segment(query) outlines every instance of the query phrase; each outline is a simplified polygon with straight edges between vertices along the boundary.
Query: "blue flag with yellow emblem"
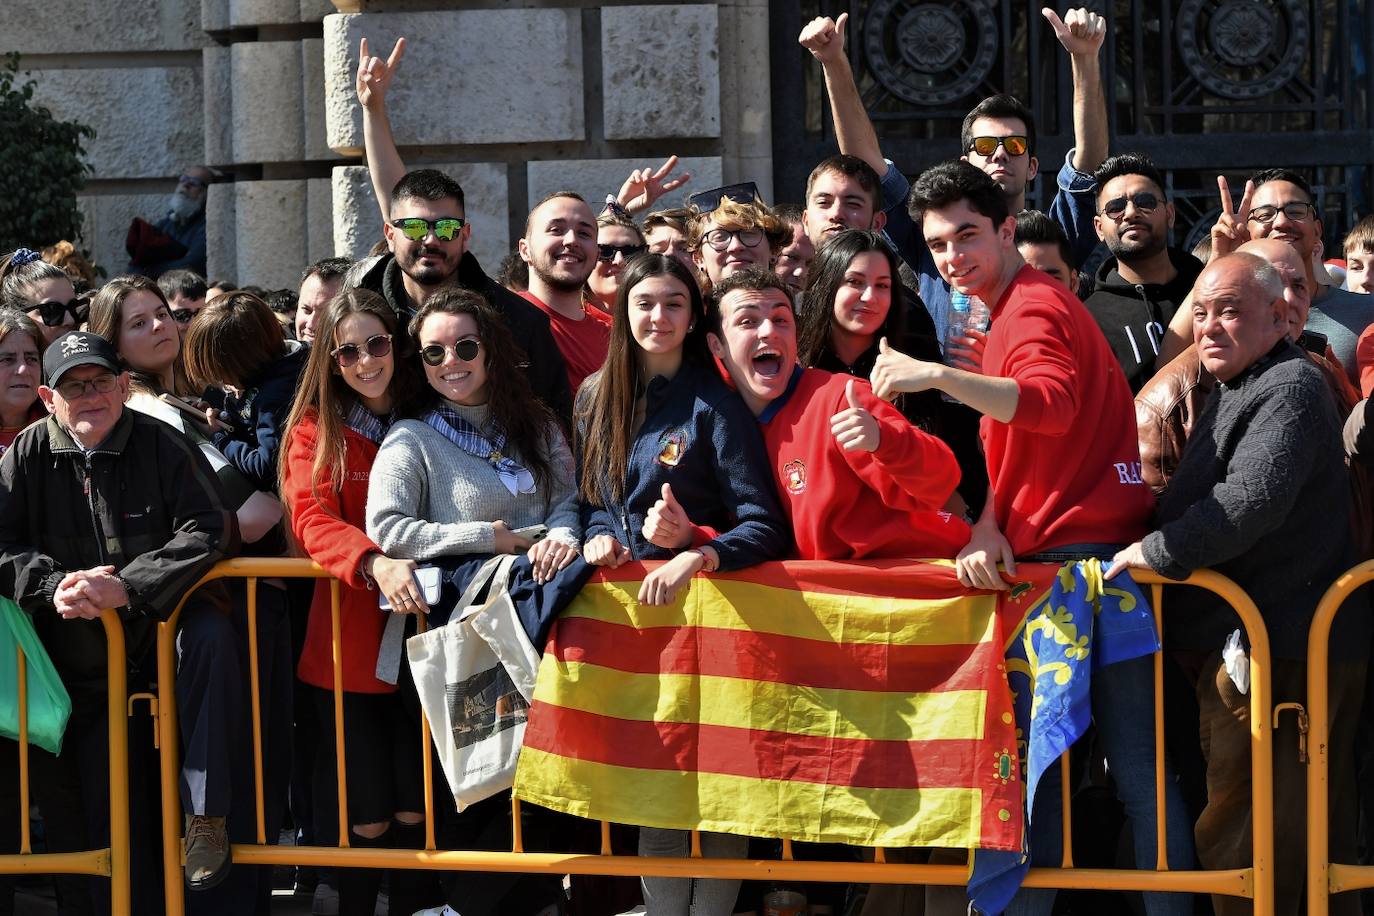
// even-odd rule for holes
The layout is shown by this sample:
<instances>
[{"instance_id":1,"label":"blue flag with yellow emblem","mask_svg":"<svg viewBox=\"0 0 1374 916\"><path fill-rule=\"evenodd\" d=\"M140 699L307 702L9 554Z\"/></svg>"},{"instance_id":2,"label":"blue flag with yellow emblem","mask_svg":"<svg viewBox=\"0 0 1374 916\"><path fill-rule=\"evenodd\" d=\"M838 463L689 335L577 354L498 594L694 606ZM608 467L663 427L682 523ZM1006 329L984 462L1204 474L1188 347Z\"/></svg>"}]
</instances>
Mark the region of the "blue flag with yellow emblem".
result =
<instances>
[{"instance_id":1,"label":"blue flag with yellow emblem","mask_svg":"<svg viewBox=\"0 0 1374 916\"><path fill-rule=\"evenodd\" d=\"M1020 755L1025 767L1026 798L1025 835L1029 838L1033 800L1043 774L1086 730L1091 721L1091 672L1096 668L1158 652L1160 644L1153 614L1142 592L1126 572L1106 583L1098 559L1067 562L1060 570L1050 591L1033 604L1008 640L1005 653L1007 675L1012 692ZM1001 914L1018 890L1029 866L1027 855L982 849L974 850L968 891L974 910L986 914Z\"/></svg>"}]
</instances>

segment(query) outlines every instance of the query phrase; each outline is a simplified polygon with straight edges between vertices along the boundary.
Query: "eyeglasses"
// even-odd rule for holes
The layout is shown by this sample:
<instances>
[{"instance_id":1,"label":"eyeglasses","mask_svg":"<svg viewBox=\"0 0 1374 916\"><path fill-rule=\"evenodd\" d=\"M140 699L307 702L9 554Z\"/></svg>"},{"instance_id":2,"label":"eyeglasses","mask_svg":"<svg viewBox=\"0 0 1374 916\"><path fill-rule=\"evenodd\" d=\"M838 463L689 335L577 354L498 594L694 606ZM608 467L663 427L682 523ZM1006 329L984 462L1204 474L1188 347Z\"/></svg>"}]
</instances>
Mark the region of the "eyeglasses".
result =
<instances>
[{"instance_id":1,"label":"eyeglasses","mask_svg":"<svg viewBox=\"0 0 1374 916\"><path fill-rule=\"evenodd\" d=\"M688 207L704 214L717 209L723 200L727 199L744 204L761 201L756 184L750 181L720 187L692 194L687 201Z\"/></svg>"},{"instance_id":2,"label":"eyeglasses","mask_svg":"<svg viewBox=\"0 0 1374 916\"><path fill-rule=\"evenodd\" d=\"M206 188L209 184L205 181L195 177L183 174L179 176L178 180L179 184L185 184L200 188Z\"/></svg>"},{"instance_id":3,"label":"eyeglasses","mask_svg":"<svg viewBox=\"0 0 1374 916\"><path fill-rule=\"evenodd\" d=\"M982 136L972 138L969 149L985 158L993 156L999 146L1004 147L1009 156L1016 157L1028 153L1028 141L1025 135L1011 135L1006 137Z\"/></svg>"},{"instance_id":4,"label":"eyeglasses","mask_svg":"<svg viewBox=\"0 0 1374 916\"><path fill-rule=\"evenodd\" d=\"M75 401L83 397L92 390L99 394L109 394L117 388L117 378L112 374L107 373L88 380L70 380L59 383L55 389L66 401Z\"/></svg>"},{"instance_id":5,"label":"eyeglasses","mask_svg":"<svg viewBox=\"0 0 1374 916\"><path fill-rule=\"evenodd\" d=\"M476 359L480 351L480 342L477 338L468 337L458 341L450 347L440 344L431 344L421 348L420 353L422 360L431 367L438 367L444 363L450 349L459 361L470 362Z\"/></svg>"},{"instance_id":6,"label":"eyeglasses","mask_svg":"<svg viewBox=\"0 0 1374 916\"><path fill-rule=\"evenodd\" d=\"M732 238L737 238L744 247L752 248L756 247L763 241L765 234L762 230L755 228L748 228L733 230L718 228L705 233L702 240L717 252L724 251L729 247Z\"/></svg>"},{"instance_id":7,"label":"eyeglasses","mask_svg":"<svg viewBox=\"0 0 1374 916\"><path fill-rule=\"evenodd\" d=\"M465 218L441 218L434 221L416 217L394 219L390 222L393 227L399 229L406 238L413 241L422 241L432 232L440 241L450 241L454 239L465 224Z\"/></svg>"},{"instance_id":8,"label":"eyeglasses","mask_svg":"<svg viewBox=\"0 0 1374 916\"><path fill-rule=\"evenodd\" d=\"M1159 198L1151 192L1143 191L1132 195L1114 198L1106 202L1102 208L1102 214L1113 220L1118 220L1124 215L1128 202L1133 205L1138 212L1147 213L1154 211L1160 204Z\"/></svg>"},{"instance_id":9,"label":"eyeglasses","mask_svg":"<svg viewBox=\"0 0 1374 916\"><path fill-rule=\"evenodd\" d=\"M331 355L335 358L340 368L348 368L356 364L361 358L364 352L371 358L383 358L392 352L392 334L380 334L368 337L362 346L351 342L343 344L331 351Z\"/></svg>"},{"instance_id":10,"label":"eyeglasses","mask_svg":"<svg viewBox=\"0 0 1374 916\"><path fill-rule=\"evenodd\" d=\"M598 260L608 262L613 261L618 253L625 261L647 250L647 246L642 244L617 245L607 244L598 244Z\"/></svg>"},{"instance_id":11,"label":"eyeglasses","mask_svg":"<svg viewBox=\"0 0 1374 916\"><path fill-rule=\"evenodd\" d=\"M1294 201L1279 206L1269 205L1252 208L1249 215L1250 220L1266 224L1272 223L1281 211L1288 220L1296 222L1306 221L1315 214L1316 209L1310 202Z\"/></svg>"},{"instance_id":12,"label":"eyeglasses","mask_svg":"<svg viewBox=\"0 0 1374 916\"><path fill-rule=\"evenodd\" d=\"M78 298L74 298L66 302L60 302L51 300L38 303L32 307L29 311L38 311L44 325L51 327L57 327L63 325L63 316L70 314L73 324L79 324L80 320L77 309L81 302Z\"/></svg>"},{"instance_id":13,"label":"eyeglasses","mask_svg":"<svg viewBox=\"0 0 1374 916\"><path fill-rule=\"evenodd\" d=\"M184 308L178 308L170 311L171 317L179 324L184 325L189 323L197 312L195 310Z\"/></svg>"}]
</instances>

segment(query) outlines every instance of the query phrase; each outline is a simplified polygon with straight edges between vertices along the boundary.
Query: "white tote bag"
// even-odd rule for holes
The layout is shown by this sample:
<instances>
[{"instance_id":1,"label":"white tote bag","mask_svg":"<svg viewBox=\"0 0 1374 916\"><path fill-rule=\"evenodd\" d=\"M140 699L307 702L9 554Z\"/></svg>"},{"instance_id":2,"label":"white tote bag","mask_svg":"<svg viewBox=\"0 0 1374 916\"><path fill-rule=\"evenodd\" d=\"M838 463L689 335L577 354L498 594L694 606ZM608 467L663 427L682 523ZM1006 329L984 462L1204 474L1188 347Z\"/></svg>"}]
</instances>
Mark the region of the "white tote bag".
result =
<instances>
[{"instance_id":1,"label":"white tote bag","mask_svg":"<svg viewBox=\"0 0 1374 916\"><path fill-rule=\"evenodd\" d=\"M511 787L533 693L539 658L520 622L508 592L509 575L515 556L506 554L487 561L465 590L448 624L410 638L406 644L413 679L458 810ZM489 579L492 583L487 599L477 604L473 600Z\"/></svg>"}]
</instances>

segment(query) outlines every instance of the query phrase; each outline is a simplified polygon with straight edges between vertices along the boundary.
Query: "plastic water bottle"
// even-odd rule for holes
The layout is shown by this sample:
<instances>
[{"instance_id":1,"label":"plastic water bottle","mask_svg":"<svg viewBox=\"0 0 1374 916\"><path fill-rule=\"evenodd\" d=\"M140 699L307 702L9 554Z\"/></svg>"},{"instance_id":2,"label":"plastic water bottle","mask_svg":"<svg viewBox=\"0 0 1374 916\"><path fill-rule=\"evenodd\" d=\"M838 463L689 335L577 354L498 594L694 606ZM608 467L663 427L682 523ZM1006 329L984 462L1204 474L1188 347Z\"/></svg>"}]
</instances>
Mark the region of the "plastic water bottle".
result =
<instances>
[{"instance_id":1,"label":"plastic water bottle","mask_svg":"<svg viewBox=\"0 0 1374 916\"><path fill-rule=\"evenodd\" d=\"M943 342L946 365L955 366L950 354L950 347L961 346L967 330L986 331L990 323L990 311L985 303L977 296L968 296L955 289L950 290L951 308ZM942 394L942 398L948 402L959 403L956 399L947 394Z\"/></svg>"}]
</instances>

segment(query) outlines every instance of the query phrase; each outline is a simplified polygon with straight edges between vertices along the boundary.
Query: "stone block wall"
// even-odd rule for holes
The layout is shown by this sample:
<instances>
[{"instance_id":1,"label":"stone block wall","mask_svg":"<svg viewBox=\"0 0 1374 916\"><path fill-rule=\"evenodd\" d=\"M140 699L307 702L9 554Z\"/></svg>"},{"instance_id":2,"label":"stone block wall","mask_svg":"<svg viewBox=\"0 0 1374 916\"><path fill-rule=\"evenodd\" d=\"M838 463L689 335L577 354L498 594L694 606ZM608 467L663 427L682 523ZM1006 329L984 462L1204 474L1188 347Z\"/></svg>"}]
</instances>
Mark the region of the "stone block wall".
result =
<instances>
[{"instance_id":1,"label":"stone block wall","mask_svg":"<svg viewBox=\"0 0 1374 916\"><path fill-rule=\"evenodd\" d=\"M693 180L662 205L677 205L690 192L749 177L771 192L772 165L766 0L598 5L596 0L529 0L522 4L445 0L70 0L59 17L41 0L6 0L0 4L0 51L19 50L38 83L38 98L57 114L84 120L99 132L89 151L94 174L80 202L86 218L84 243L111 277L124 270L123 236L132 217L160 218L179 172L199 163L223 173L207 199L210 275L269 287L294 286L305 263L332 254L360 256L381 236L381 220L362 159L361 115L353 89L361 37L383 56L402 34L410 43L390 99L393 129L406 165L443 168L464 185L474 253L491 272L520 235L529 205L551 191L573 188L597 204L633 170L678 154Z\"/></svg>"}]
</instances>

